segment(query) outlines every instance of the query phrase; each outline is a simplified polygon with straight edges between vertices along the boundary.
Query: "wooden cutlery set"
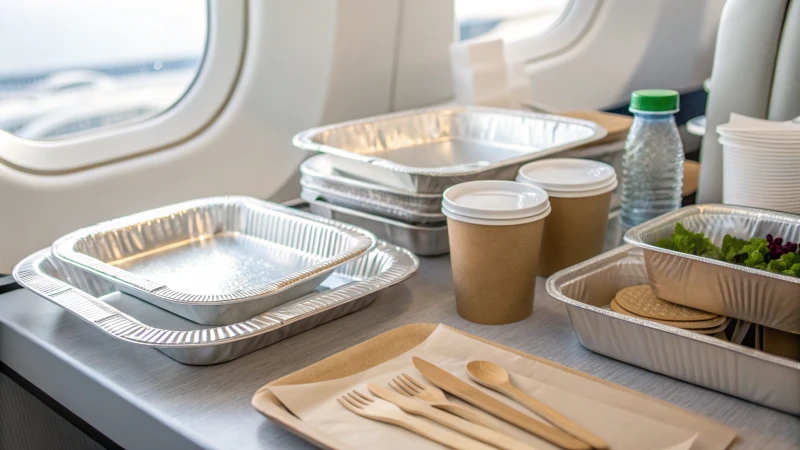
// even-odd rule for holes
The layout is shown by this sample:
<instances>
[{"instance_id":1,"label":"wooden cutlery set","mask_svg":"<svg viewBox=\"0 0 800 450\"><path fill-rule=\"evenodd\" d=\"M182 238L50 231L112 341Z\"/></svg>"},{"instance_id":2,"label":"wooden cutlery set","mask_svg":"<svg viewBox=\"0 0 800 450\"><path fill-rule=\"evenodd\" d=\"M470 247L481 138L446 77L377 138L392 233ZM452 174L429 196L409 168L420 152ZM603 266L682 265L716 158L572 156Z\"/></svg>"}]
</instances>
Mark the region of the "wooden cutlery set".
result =
<instances>
[{"instance_id":1,"label":"wooden cutlery set","mask_svg":"<svg viewBox=\"0 0 800 450\"><path fill-rule=\"evenodd\" d=\"M262 386L253 396L252 404L258 411L314 445L331 450L353 450L379 448L389 450L434 450L443 446L459 449L584 449L649 450L725 450L736 436L735 432L715 422L640 393L549 361L443 325L411 324L388 331Z\"/></svg>"},{"instance_id":2,"label":"wooden cutlery set","mask_svg":"<svg viewBox=\"0 0 800 450\"><path fill-rule=\"evenodd\" d=\"M370 394L352 390L336 400L345 408L360 416L373 420L395 425L451 448L470 450L498 448L506 450L519 450L536 448L496 430L496 422L486 412L561 448L571 450L608 449L606 442L568 418L514 386L507 371L499 365L485 361L471 361L466 364L466 370L472 380L485 387L505 395L536 414L550 424L543 423L499 401L433 364L419 357L412 357L413 365L432 385L425 384L404 373L391 380L388 384L393 390L373 384L366 385ZM475 409L448 400L445 391L479 409ZM434 426L413 416L426 418L454 431Z\"/></svg>"}]
</instances>

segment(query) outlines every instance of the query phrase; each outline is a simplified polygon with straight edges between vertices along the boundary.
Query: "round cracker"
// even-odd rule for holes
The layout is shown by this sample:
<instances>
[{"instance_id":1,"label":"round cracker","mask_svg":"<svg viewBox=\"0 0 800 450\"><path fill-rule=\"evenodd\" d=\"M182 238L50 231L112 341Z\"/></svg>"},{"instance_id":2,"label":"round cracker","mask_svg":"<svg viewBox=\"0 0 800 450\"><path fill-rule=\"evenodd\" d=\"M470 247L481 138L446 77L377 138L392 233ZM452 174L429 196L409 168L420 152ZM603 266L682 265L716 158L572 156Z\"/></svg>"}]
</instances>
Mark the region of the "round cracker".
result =
<instances>
[{"instance_id":1,"label":"round cracker","mask_svg":"<svg viewBox=\"0 0 800 450\"><path fill-rule=\"evenodd\" d=\"M689 331L691 331L699 333L708 335L712 335L724 330L728 327L729 323L729 320L726 320L723 324L716 327L703 329L693 329Z\"/></svg>"},{"instance_id":2,"label":"round cracker","mask_svg":"<svg viewBox=\"0 0 800 450\"><path fill-rule=\"evenodd\" d=\"M710 320L720 316L716 314L707 312L666 301L655 296L650 285L645 284L630 287L620 290L615 297L618 305L631 312L639 316L658 320L675 321L699 321Z\"/></svg>"},{"instance_id":3,"label":"round cracker","mask_svg":"<svg viewBox=\"0 0 800 450\"><path fill-rule=\"evenodd\" d=\"M679 328L695 331L696 330L709 330L727 323L728 318L723 316L717 316L709 320L697 321L671 321L654 319L638 315L623 308L616 299L616 298L610 302L610 307L613 311L641 319Z\"/></svg>"}]
</instances>

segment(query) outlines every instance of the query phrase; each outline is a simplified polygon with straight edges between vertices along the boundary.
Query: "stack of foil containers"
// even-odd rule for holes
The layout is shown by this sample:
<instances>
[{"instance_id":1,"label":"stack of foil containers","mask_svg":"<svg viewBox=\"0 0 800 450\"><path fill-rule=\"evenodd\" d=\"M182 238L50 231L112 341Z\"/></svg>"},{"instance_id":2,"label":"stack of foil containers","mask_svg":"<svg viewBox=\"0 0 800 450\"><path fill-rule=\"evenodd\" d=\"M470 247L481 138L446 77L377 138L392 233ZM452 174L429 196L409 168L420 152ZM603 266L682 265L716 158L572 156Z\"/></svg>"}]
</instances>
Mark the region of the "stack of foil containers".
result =
<instances>
[{"instance_id":1,"label":"stack of foil containers","mask_svg":"<svg viewBox=\"0 0 800 450\"><path fill-rule=\"evenodd\" d=\"M311 129L297 134L292 142L299 148L321 153L305 161L301 167L302 198L309 203L312 213L366 228L379 238L408 249L418 255L437 255L449 252L446 220L441 211L442 192L454 184L483 179L513 180L519 168L525 163L604 138L605 130L593 122L566 117L503 109L464 106L414 110Z\"/></svg>"}]
</instances>

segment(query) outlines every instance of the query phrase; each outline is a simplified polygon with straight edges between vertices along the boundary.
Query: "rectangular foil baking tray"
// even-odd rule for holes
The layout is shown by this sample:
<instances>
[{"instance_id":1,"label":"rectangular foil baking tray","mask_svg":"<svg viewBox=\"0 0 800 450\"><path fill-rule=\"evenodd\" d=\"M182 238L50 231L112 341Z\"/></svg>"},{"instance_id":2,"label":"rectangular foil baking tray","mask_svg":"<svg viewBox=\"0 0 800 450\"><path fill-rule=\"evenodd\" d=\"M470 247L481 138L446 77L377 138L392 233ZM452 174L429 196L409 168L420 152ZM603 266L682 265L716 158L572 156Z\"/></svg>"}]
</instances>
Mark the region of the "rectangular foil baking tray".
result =
<instances>
[{"instance_id":1,"label":"rectangular foil baking tray","mask_svg":"<svg viewBox=\"0 0 800 450\"><path fill-rule=\"evenodd\" d=\"M590 350L633 365L795 415L800 415L800 362L776 356L709 336L621 314L604 308L621 288L647 283L648 278L642 249L626 245L554 274L547 281L546 287L549 294L566 305L572 324L581 344Z\"/></svg>"},{"instance_id":2,"label":"rectangular foil baking tray","mask_svg":"<svg viewBox=\"0 0 800 450\"><path fill-rule=\"evenodd\" d=\"M280 205L247 197L214 197L176 204L101 223L75 232L56 241L51 248L56 258L111 281L120 291L133 295L195 322L208 325L226 325L248 319L262 312L313 291L337 266L361 256L374 246L375 238L369 233L355 227L322 219L316 216Z\"/></svg>"},{"instance_id":3,"label":"rectangular foil baking tray","mask_svg":"<svg viewBox=\"0 0 800 450\"><path fill-rule=\"evenodd\" d=\"M720 246L725 233L743 239L771 234L792 242L800 241L800 216L773 211L727 205L695 205L682 208L630 229L625 235L624 241L643 249L649 281L658 297L676 303L794 333L800 333L800 278L793 277L660 248L654 245L659 240L672 235L676 223L680 222L690 231L703 233L716 245Z\"/></svg>"},{"instance_id":4,"label":"rectangular foil baking tray","mask_svg":"<svg viewBox=\"0 0 800 450\"><path fill-rule=\"evenodd\" d=\"M302 176L301 180L305 181L315 189L344 194L352 197L361 199L366 203L373 203L396 206L403 209L424 213L440 213L442 206L442 194L418 194L388 187L348 177L336 170L330 162L328 155L317 155L309 158L301 164L300 169Z\"/></svg>"},{"instance_id":5,"label":"rectangular foil baking tray","mask_svg":"<svg viewBox=\"0 0 800 450\"><path fill-rule=\"evenodd\" d=\"M312 197L304 198L309 204L311 212L320 216L347 223L369 230L381 239L407 249L417 255L424 256L433 256L449 253L449 239L446 224L434 226L422 225L412 225L398 221L330 204Z\"/></svg>"},{"instance_id":6,"label":"rectangular foil baking tray","mask_svg":"<svg viewBox=\"0 0 800 450\"><path fill-rule=\"evenodd\" d=\"M191 322L119 291L115 285L97 274L79 269L52 256L49 250L43 250L28 257L14 268L13 275L19 284L63 308L113 337L133 344L152 347L181 363L193 365L207 365L226 362L365 307L373 301L379 291L407 279L416 272L420 261L407 250L379 242L377 247L361 258L340 266L312 293L241 322L225 326L211 327Z\"/></svg>"},{"instance_id":7,"label":"rectangular foil baking tray","mask_svg":"<svg viewBox=\"0 0 800 450\"><path fill-rule=\"evenodd\" d=\"M446 216L441 213L421 213L411 210L403 209L397 206L385 205L372 202L366 203L360 199L345 195L336 192L326 191L316 189L301 179L301 184L302 188L301 195L302 198L314 198L323 200L331 204L344 207L411 224L441 224L446 221Z\"/></svg>"},{"instance_id":8,"label":"rectangular foil baking tray","mask_svg":"<svg viewBox=\"0 0 800 450\"><path fill-rule=\"evenodd\" d=\"M327 153L331 163L337 170L367 181L415 193L442 193L446 188L462 182L481 179L514 179L520 166L530 161L603 138L606 130L593 122L565 117L513 110L470 106L456 106L405 111L306 130L293 137L293 144L301 149Z\"/></svg>"},{"instance_id":9,"label":"rectangular foil baking tray","mask_svg":"<svg viewBox=\"0 0 800 450\"><path fill-rule=\"evenodd\" d=\"M442 195L438 194L415 194L362 181L349 178L340 174L328 163L327 155L317 155L306 160L301 166L301 186L306 189L317 193L319 197L333 204L410 223L430 223L443 222L447 219L441 212Z\"/></svg>"}]
</instances>

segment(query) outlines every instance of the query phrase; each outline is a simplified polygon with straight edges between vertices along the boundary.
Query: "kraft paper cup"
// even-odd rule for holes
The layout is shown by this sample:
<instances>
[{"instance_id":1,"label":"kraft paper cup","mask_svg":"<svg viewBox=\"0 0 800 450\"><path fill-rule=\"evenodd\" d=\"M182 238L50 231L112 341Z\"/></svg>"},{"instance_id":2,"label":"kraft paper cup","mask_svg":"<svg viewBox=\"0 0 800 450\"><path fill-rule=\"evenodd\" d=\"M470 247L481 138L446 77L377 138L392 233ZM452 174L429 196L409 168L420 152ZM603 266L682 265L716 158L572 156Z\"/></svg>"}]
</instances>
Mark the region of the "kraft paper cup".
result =
<instances>
[{"instance_id":1,"label":"kraft paper cup","mask_svg":"<svg viewBox=\"0 0 800 450\"><path fill-rule=\"evenodd\" d=\"M540 257L540 245L544 229L544 219L551 213L547 193L542 189L510 181L476 181L453 186L444 193L442 212L447 216L455 296L458 314L469 321L482 324L506 324L524 319L532 313L537 270Z\"/></svg>"},{"instance_id":2,"label":"kraft paper cup","mask_svg":"<svg viewBox=\"0 0 800 450\"><path fill-rule=\"evenodd\" d=\"M566 158L542 160L527 164L520 169L517 181L539 187L547 191L552 210L545 223L542 241L541 259L538 274L542 276L549 276L556 272L596 256L602 252L604 244L612 192L617 186L616 174L612 166L597 161Z\"/></svg>"}]
</instances>

